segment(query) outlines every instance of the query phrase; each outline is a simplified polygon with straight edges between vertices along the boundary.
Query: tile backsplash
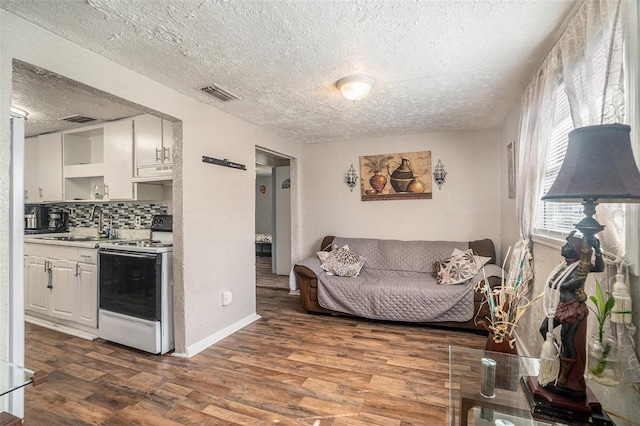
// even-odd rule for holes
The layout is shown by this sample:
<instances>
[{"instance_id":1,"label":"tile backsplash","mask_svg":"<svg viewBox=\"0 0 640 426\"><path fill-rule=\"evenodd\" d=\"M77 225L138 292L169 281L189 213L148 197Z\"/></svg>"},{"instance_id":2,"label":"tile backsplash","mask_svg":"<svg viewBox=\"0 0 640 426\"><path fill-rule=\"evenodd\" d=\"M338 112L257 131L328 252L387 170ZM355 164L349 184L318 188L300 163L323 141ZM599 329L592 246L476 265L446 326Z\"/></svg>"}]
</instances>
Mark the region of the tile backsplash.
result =
<instances>
[{"instance_id":1,"label":"tile backsplash","mask_svg":"<svg viewBox=\"0 0 640 426\"><path fill-rule=\"evenodd\" d=\"M143 203L124 203L108 202L99 203L77 203L51 204L49 207L51 212L66 212L69 216L69 229L76 227L90 228L97 227L98 222L97 218L92 221L89 219L94 206L98 206L102 210L105 225L110 219L115 229L135 229L135 220L136 216L140 216L140 229L149 229L154 215L163 214L168 214L168 207L166 203L147 204Z\"/></svg>"}]
</instances>

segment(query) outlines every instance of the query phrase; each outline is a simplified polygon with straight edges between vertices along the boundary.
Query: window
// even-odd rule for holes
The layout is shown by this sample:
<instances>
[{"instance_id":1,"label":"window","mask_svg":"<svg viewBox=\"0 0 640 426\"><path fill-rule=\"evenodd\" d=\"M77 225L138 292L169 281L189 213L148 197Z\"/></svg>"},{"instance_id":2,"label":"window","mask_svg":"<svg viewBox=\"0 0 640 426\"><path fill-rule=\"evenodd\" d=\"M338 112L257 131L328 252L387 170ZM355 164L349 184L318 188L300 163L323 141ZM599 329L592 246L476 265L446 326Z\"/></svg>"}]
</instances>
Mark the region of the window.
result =
<instances>
[{"instance_id":1,"label":"window","mask_svg":"<svg viewBox=\"0 0 640 426\"><path fill-rule=\"evenodd\" d=\"M565 156L568 142L568 133L573 129L573 125L568 101L563 82L557 86L556 103L553 120L551 138L547 160L547 168L545 176L543 194L549 191L558 174ZM578 203L569 203L542 201L540 203L535 233L559 237L563 237L574 229L574 225L584 218L582 205Z\"/></svg>"}]
</instances>

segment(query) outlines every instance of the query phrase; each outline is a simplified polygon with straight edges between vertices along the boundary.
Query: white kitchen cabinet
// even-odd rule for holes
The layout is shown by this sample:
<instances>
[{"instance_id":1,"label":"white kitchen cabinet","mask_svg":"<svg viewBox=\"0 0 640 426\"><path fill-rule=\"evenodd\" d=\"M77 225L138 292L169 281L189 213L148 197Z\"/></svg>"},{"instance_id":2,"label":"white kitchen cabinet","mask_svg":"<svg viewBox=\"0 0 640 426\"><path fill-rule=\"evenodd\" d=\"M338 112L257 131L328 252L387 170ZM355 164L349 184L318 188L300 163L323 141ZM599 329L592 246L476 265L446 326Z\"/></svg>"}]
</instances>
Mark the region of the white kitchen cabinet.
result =
<instances>
[{"instance_id":1,"label":"white kitchen cabinet","mask_svg":"<svg viewBox=\"0 0 640 426\"><path fill-rule=\"evenodd\" d=\"M39 314L46 319L55 322L62 320L62 324L72 327L74 323L96 329L97 325L98 303L97 249L31 243L25 245L25 311Z\"/></svg>"},{"instance_id":2,"label":"white kitchen cabinet","mask_svg":"<svg viewBox=\"0 0 640 426\"><path fill-rule=\"evenodd\" d=\"M51 260L51 276L52 274L50 293L50 308L49 315L52 317L72 321L76 321L76 313L78 302L77 294L78 290L78 284L75 275L76 266L77 262L65 260Z\"/></svg>"},{"instance_id":3,"label":"white kitchen cabinet","mask_svg":"<svg viewBox=\"0 0 640 426\"><path fill-rule=\"evenodd\" d=\"M49 309L49 299L48 278L49 276L46 262L46 258L35 256L25 256L25 310L48 315Z\"/></svg>"},{"instance_id":4,"label":"white kitchen cabinet","mask_svg":"<svg viewBox=\"0 0 640 426\"><path fill-rule=\"evenodd\" d=\"M126 201L135 200L158 200L163 198L163 189L161 185L155 185L133 182L134 158L134 146L133 119L125 119L63 132L65 201L81 201L94 200L107 201L122 200Z\"/></svg>"},{"instance_id":5,"label":"white kitchen cabinet","mask_svg":"<svg viewBox=\"0 0 640 426\"><path fill-rule=\"evenodd\" d=\"M113 200L130 200L134 198L133 184L131 180L133 176L133 120L127 119L104 124L104 190L106 198Z\"/></svg>"},{"instance_id":6,"label":"white kitchen cabinet","mask_svg":"<svg viewBox=\"0 0 640 426\"><path fill-rule=\"evenodd\" d=\"M41 190L41 201L50 202L57 202L63 200L62 176L62 137L61 132L48 134L39 136L39 182Z\"/></svg>"},{"instance_id":7,"label":"white kitchen cabinet","mask_svg":"<svg viewBox=\"0 0 640 426\"><path fill-rule=\"evenodd\" d=\"M136 166L136 176L139 178L160 176L165 178L171 175L172 169L172 162L173 128L172 123L154 116L148 115L134 117L134 139Z\"/></svg>"},{"instance_id":8,"label":"white kitchen cabinet","mask_svg":"<svg viewBox=\"0 0 640 426\"><path fill-rule=\"evenodd\" d=\"M97 265L93 264L78 263L78 291L79 303L77 313L77 322L87 326L97 328L98 304L98 278Z\"/></svg>"},{"instance_id":9,"label":"white kitchen cabinet","mask_svg":"<svg viewBox=\"0 0 640 426\"><path fill-rule=\"evenodd\" d=\"M39 153L39 139L36 135L35 137L25 138L24 153L24 202L26 203L39 202Z\"/></svg>"}]
</instances>

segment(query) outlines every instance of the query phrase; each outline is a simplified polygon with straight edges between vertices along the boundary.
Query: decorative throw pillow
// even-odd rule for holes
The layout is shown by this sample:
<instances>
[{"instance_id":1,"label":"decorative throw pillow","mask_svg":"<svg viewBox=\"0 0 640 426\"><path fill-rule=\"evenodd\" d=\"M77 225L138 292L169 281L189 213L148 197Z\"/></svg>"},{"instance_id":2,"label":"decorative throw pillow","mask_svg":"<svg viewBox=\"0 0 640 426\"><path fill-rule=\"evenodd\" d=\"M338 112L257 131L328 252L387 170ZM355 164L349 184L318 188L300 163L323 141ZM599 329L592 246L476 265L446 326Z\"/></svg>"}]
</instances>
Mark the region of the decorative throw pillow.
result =
<instances>
[{"instance_id":1,"label":"decorative throw pillow","mask_svg":"<svg viewBox=\"0 0 640 426\"><path fill-rule=\"evenodd\" d=\"M486 264L491 260L491 257L480 256L473 254L472 250L470 249L463 251L458 249L454 249L452 253L452 256L464 256L469 257L468 252L470 252L473 257L478 268L478 271Z\"/></svg>"},{"instance_id":2,"label":"decorative throw pillow","mask_svg":"<svg viewBox=\"0 0 640 426\"><path fill-rule=\"evenodd\" d=\"M345 277L357 277L366 260L365 258L349 251L348 246L336 248L329 252L326 260L322 262L321 267L324 270L329 274Z\"/></svg>"},{"instance_id":3,"label":"decorative throw pillow","mask_svg":"<svg viewBox=\"0 0 640 426\"><path fill-rule=\"evenodd\" d=\"M338 246L334 244L335 245L328 246L326 251L324 250L317 252L316 253L316 254L322 263L323 263L328 259L330 252L337 248L338 248ZM343 246L346 250L349 250L348 244Z\"/></svg>"},{"instance_id":4,"label":"decorative throw pillow","mask_svg":"<svg viewBox=\"0 0 640 426\"><path fill-rule=\"evenodd\" d=\"M435 263L435 267L437 274L437 280L438 284L443 284L447 285L454 284L459 284L465 282L475 276L479 269L478 265L471 249L465 251L461 251L456 248L450 257L443 261L438 261Z\"/></svg>"}]
</instances>

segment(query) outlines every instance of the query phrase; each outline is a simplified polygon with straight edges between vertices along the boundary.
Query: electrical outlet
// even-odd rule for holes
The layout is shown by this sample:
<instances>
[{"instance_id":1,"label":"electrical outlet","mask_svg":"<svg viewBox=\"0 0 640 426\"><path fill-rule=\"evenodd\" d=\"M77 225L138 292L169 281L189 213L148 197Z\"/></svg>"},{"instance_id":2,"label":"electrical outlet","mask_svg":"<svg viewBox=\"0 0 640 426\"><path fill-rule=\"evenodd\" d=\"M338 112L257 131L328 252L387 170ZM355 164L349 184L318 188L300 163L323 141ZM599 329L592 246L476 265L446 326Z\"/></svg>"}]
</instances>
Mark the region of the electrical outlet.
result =
<instances>
[{"instance_id":1,"label":"electrical outlet","mask_svg":"<svg viewBox=\"0 0 640 426\"><path fill-rule=\"evenodd\" d=\"M221 294L221 302L222 306L225 306L231 304L232 300L232 295L231 291L226 290L228 291L223 291Z\"/></svg>"},{"instance_id":2,"label":"electrical outlet","mask_svg":"<svg viewBox=\"0 0 640 426\"><path fill-rule=\"evenodd\" d=\"M134 225L136 229L139 229L141 226L141 217L139 216L135 216L134 221Z\"/></svg>"}]
</instances>

